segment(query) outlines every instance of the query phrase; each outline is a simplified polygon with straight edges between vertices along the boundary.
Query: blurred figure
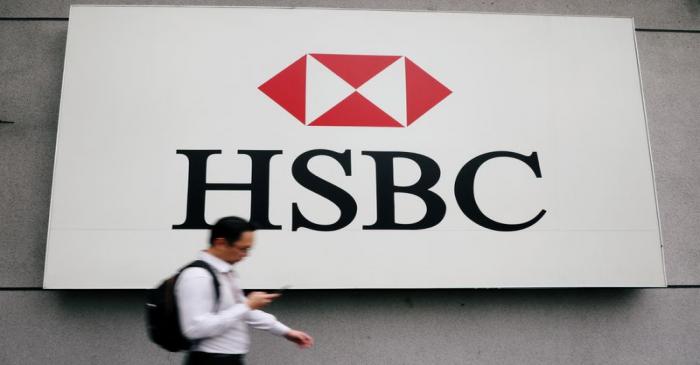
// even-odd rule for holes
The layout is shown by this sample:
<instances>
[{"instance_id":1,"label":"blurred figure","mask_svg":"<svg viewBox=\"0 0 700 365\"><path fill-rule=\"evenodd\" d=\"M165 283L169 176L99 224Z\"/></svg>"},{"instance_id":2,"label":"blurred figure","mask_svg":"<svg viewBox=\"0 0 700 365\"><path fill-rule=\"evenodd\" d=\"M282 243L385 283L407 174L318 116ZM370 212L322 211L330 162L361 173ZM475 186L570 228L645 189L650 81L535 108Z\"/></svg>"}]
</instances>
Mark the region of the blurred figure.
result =
<instances>
[{"instance_id":1,"label":"blurred figure","mask_svg":"<svg viewBox=\"0 0 700 365\"><path fill-rule=\"evenodd\" d=\"M210 247L200 253L198 258L210 266L219 283L219 299L217 304L214 278L209 271L200 267L190 267L182 271L175 285L175 294L179 310L179 316L183 335L191 340L195 340L195 344L187 355L185 363L189 365L210 364L243 364L245 355L249 350L250 340L248 326L267 331L297 344L301 348L310 348L313 344L312 337L301 331L291 329L279 321L272 315L260 310L280 295L262 292L252 292L246 297L238 285L238 280L232 266L247 256L253 246L255 227L246 220L236 217L226 217L219 220L211 229Z\"/></svg>"}]
</instances>

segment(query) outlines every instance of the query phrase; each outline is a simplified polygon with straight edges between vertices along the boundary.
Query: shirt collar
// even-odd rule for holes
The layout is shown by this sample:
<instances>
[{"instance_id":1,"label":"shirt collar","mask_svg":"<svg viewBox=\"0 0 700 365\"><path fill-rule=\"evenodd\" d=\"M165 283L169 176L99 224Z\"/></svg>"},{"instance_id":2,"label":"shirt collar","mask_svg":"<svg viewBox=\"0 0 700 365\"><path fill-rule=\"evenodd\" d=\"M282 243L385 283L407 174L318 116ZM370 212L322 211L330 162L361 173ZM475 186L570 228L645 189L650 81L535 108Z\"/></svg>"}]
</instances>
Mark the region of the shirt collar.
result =
<instances>
[{"instance_id":1,"label":"shirt collar","mask_svg":"<svg viewBox=\"0 0 700 365\"><path fill-rule=\"evenodd\" d=\"M226 273L232 271L232 265L228 263L205 251L201 251L199 254L199 259L205 262L210 265L218 271L222 273Z\"/></svg>"}]
</instances>

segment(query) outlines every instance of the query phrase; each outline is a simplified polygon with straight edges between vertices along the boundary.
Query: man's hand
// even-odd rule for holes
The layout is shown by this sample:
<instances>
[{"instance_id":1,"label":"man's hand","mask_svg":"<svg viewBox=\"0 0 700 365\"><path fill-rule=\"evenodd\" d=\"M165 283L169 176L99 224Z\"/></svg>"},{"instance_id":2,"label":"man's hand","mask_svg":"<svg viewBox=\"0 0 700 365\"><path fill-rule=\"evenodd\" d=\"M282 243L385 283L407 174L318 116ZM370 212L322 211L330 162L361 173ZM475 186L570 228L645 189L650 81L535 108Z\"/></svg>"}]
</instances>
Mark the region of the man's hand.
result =
<instances>
[{"instance_id":1,"label":"man's hand","mask_svg":"<svg viewBox=\"0 0 700 365\"><path fill-rule=\"evenodd\" d=\"M253 310L259 309L269 304L276 298L280 296L280 294L270 294L263 292L251 292L247 297L247 305Z\"/></svg>"},{"instance_id":2,"label":"man's hand","mask_svg":"<svg viewBox=\"0 0 700 365\"><path fill-rule=\"evenodd\" d=\"M314 342L313 338L309 335L301 331L294 330L290 330L285 336L286 339L297 344L301 348L309 348L313 346Z\"/></svg>"}]
</instances>

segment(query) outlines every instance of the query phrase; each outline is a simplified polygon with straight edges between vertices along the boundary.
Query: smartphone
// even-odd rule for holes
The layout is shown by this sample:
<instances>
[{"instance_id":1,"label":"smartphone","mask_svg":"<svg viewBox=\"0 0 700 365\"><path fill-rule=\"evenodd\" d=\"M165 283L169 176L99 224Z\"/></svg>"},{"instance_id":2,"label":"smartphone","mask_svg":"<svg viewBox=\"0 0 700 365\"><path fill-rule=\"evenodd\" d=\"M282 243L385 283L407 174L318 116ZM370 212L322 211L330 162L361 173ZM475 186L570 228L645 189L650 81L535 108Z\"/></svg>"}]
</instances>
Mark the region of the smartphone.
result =
<instances>
[{"instance_id":1,"label":"smartphone","mask_svg":"<svg viewBox=\"0 0 700 365\"><path fill-rule=\"evenodd\" d=\"M285 285L278 289L269 290L268 293L275 294L281 294L288 289L291 288L291 285Z\"/></svg>"}]
</instances>

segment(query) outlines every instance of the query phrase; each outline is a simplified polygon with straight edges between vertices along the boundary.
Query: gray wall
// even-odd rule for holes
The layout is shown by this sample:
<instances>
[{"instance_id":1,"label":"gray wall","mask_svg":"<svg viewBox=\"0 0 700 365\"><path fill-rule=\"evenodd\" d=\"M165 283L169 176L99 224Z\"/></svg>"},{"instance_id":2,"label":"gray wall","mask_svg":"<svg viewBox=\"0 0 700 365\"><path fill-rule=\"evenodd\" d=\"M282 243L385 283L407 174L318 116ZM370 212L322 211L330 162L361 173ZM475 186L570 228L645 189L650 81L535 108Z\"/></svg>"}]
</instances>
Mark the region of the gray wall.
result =
<instances>
[{"instance_id":1,"label":"gray wall","mask_svg":"<svg viewBox=\"0 0 700 365\"><path fill-rule=\"evenodd\" d=\"M635 16L658 194L669 288L659 289L512 290L393 290L297 291L289 293L269 309L289 324L308 331L318 339L316 348L302 352L285 342L264 333L255 333L250 364L504 364L561 364L700 364L700 115L700 0L455 1L303 1L257 2L262 5L445 10L522 13ZM180 355L166 353L148 342L144 333L142 315L143 291L41 291L54 146L69 2L49 0L34 1L0 0L0 120L13 120L16 124L0 124L0 364L179 364ZM252 5L256 2L212 1L148 1L160 4L205 4ZM91 3L136 3L132 1L95 1Z\"/></svg>"}]
</instances>

